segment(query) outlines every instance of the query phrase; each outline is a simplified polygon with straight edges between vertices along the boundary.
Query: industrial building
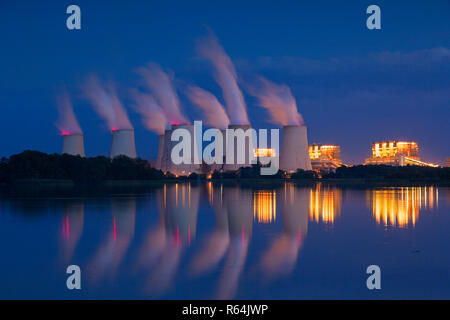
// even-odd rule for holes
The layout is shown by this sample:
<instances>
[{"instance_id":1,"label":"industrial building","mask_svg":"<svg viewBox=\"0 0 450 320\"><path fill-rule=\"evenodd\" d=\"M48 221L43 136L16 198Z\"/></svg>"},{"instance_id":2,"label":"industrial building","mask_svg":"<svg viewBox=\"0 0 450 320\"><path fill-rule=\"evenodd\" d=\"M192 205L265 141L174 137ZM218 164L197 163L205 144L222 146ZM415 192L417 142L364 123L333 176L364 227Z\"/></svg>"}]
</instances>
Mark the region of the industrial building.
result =
<instances>
[{"instance_id":1,"label":"industrial building","mask_svg":"<svg viewBox=\"0 0 450 320\"><path fill-rule=\"evenodd\" d=\"M328 171L332 171L341 166L342 164L340 153L340 146L334 145L313 144L309 146L309 156L311 161L312 169L319 172Z\"/></svg>"},{"instance_id":2,"label":"industrial building","mask_svg":"<svg viewBox=\"0 0 450 320\"><path fill-rule=\"evenodd\" d=\"M376 142L372 144L372 157L365 159L365 165L379 165L381 164L397 166L414 165L435 167L439 167L433 164L424 162L420 160L418 153L418 146L416 142L410 141L385 141L383 142Z\"/></svg>"}]
</instances>

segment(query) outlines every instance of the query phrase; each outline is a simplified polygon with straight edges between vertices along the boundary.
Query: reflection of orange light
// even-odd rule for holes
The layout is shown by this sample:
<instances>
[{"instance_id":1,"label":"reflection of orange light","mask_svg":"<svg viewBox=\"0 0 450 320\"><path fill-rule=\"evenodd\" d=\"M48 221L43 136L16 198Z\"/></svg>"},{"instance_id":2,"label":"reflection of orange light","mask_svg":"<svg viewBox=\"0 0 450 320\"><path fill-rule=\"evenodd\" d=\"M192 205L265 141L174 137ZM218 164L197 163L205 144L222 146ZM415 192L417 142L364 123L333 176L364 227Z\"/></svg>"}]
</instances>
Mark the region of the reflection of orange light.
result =
<instances>
[{"instance_id":1,"label":"reflection of orange light","mask_svg":"<svg viewBox=\"0 0 450 320\"><path fill-rule=\"evenodd\" d=\"M336 188L329 188L331 187L322 188L321 182L316 185L315 189L311 189L310 194L310 206L309 210L310 216L310 220L317 222L321 221L325 223L334 223L335 218L339 215L341 206L341 191Z\"/></svg>"},{"instance_id":2,"label":"reflection of orange light","mask_svg":"<svg viewBox=\"0 0 450 320\"><path fill-rule=\"evenodd\" d=\"M254 207L254 218L260 223L270 223L276 220L276 191L257 191L253 193Z\"/></svg>"},{"instance_id":3,"label":"reflection of orange light","mask_svg":"<svg viewBox=\"0 0 450 320\"><path fill-rule=\"evenodd\" d=\"M212 207L213 203L213 187L212 182L207 182L207 186L208 196L209 203Z\"/></svg>"},{"instance_id":4,"label":"reflection of orange light","mask_svg":"<svg viewBox=\"0 0 450 320\"><path fill-rule=\"evenodd\" d=\"M379 190L373 190L368 196L372 195L372 201L373 215L377 223L380 224L402 227L406 227L411 224L414 227L419 215L419 211L423 207L426 209L433 209L435 204L435 197L438 198L438 190L431 186L429 187L407 187L398 189L394 188Z\"/></svg>"}]
</instances>

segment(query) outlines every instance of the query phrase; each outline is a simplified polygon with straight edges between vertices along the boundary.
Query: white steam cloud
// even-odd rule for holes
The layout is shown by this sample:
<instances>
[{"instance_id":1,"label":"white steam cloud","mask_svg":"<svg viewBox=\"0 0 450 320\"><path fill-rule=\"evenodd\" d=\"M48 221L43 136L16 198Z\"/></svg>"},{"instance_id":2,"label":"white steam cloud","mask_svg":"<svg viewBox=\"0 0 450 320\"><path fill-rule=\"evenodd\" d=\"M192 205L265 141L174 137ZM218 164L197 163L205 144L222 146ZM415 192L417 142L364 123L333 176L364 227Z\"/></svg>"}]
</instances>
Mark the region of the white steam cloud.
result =
<instances>
[{"instance_id":1,"label":"white steam cloud","mask_svg":"<svg viewBox=\"0 0 450 320\"><path fill-rule=\"evenodd\" d=\"M226 129L230 123L230 121L224 107L213 94L199 87L195 87L189 86L187 90L187 95L191 102L202 109L204 111L206 118L206 124L212 127L220 129Z\"/></svg>"},{"instance_id":2,"label":"white steam cloud","mask_svg":"<svg viewBox=\"0 0 450 320\"><path fill-rule=\"evenodd\" d=\"M165 128L168 121L166 116L163 110L152 95L140 92L136 89L131 89L131 95L135 103L133 107L137 112L141 114L143 122L146 128L154 132L159 135L164 134Z\"/></svg>"},{"instance_id":3,"label":"white steam cloud","mask_svg":"<svg viewBox=\"0 0 450 320\"><path fill-rule=\"evenodd\" d=\"M218 40L211 31L207 36L199 40L197 45L197 49L201 57L209 61L215 69L214 77L222 89L228 112L232 124L249 124L249 122L243 95L237 83L237 75L233 63L220 44Z\"/></svg>"},{"instance_id":4,"label":"white steam cloud","mask_svg":"<svg viewBox=\"0 0 450 320\"><path fill-rule=\"evenodd\" d=\"M107 123L110 129L110 130L127 129L133 129L133 127L126 111L118 97L115 89L112 84L104 85L101 84L97 77L91 75L87 80L85 85L83 88L84 95L94 107L97 112Z\"/></svg>"},{"instance_id":5,"label":"white steam cloud","mask_svg":"<svg viewBox=\"0 0 450 320\"><path fill-rule=\"evenodd\" d=\"M185 124L190 122L183 114L180 107L179 99L171 80L167 74L162 70L160 66L154 63L150 63L145 67L138 68L138 73L145 79L145 83L156 98L158 103L163 109L166 116L171 123Z\"/></svg>"},{"instance_id":6,"label":"white steam cloud","mask_svg":"<svg viewBox=\"0 0 450 320\"><path fill-rule=\"evenodd\" d=\"M78 121L74 113L71 101L68 93L65 91L57 97L57 106L59 113L59 118L56 124L62 135L78 134L82 134L82 131Z\"/></svg>"},{"instance_id":7,"label":"white steam cloud","mask_svg":"<svg viewBox=\"0 0 450 320\"><path fill-rule=\"evenodd\" d=\"M287 125L303 125L303 119L301 115L298 111L296 102L289 87L285 85L278 85L262 77L258 77L259 86L255 87L249 87L249 93L257 98L260 106L268 110L273 123L279 124L284 126Z\"/></svg>"}]
</instances>

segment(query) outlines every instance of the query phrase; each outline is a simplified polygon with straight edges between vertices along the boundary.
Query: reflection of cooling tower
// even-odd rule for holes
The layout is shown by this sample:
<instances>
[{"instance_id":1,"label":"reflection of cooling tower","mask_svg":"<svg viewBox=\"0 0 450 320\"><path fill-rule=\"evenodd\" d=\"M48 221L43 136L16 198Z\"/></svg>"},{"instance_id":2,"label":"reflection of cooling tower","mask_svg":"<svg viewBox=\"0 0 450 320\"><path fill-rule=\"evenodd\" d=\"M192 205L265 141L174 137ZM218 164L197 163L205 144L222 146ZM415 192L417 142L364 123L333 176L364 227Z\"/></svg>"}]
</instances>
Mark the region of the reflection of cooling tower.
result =
<instances>
[{"instance_id":1,"label":"reflection of cooling tower","mask_svg":"<svg viewBox=\"0 0 450 320\"><path fill-rule=\"evenodd\" d=\"M226 150L225 155L229 154L233 153L234 156L232 160L232 164L224 164L224 170L229 171L233 170L237 170L242 167L246 167L251 166L249 154L249 151L253 152L253 140L251 136L249 138L245 137L245 142L241 144L241 148L238 148L238 144L239 138L238 140L235 134L234 139L235 140L229 141L226 138L226 133L224 137L224 141L226 144ZM227 129L233 129L235 130L242 129L244 132L252 127L249 125L229 125ZM245 159L243 164L238 164L238 150L240 153L244 152L244 159Z\"/></svg>"},{"instance_id":2,"label":"reflection of cooling tower","mask_svg":"<svg viewBox=\"0 0 450 320\"><path fill-rule=\"evenodd\" d=\"M167 186L163 195L163 204L162 209L164 213L166 228L177 240L186 243L190 243L191 240L195 238L196 232L196 226L199 203L200 191L199 187L191 187L190 183L179 183Z\"/></svg>"},{"instance_id":3,"label":"reflection of cooling tower","mask_svg":"<svg viewBox=\"0 0 450 320\"><path fill-rule=\"evenodd\" d=\"M279 201L281 205L284 229L284 233L294 238L298 238L302 243L306 236L308 229L308 217L309 195L309 190L305 188L300 188L296 187L292 184L288 184L287 183Z\"/></svg>"},{"instance_id":4,"label":"reflection of cooling tower","mask_svg":"<svg viewBox=\"0 0 450 320\"><path fill-rule=\"evenodd\" d=\"M113 224L114 232L115 236L120 237L124 237L128 238L133 236L135 228L136 204L136 198L114 198L112 201L112 206Z\"/></svg>"},{"instance_id":5,"label":"reflection of cooling tower","mask_svg":"<svg viewBox=\"0 0 450 320\"><path fill-rule=\"evenodd\" d=\"M83 134L70 134L68 135L63 135L63 145L62 154L76 155L80 155L82 157L86 156L85 155L83 138Z\"/></svg>"},{"instance_id":6,"label":"reflection of cooling tower","mask_svg":"<svg viewBox=\"0 0 450 320\"><path fill-rule=\"evenodd\" d=\"M136 152L134 134L134 129L121 129L119 130L112 130L112 142L111 146L110 157L113 158L120 155L124 155L132 158L136 158Z\"/></svg>"},{"instance_id":7,"label":"reflection of cooling tower","mask_svg":"<svg viewBox=\"0 0 450 320\"><path fill-rule=\"evenodd\" d=\"M283 139L281 148L280 161L280 169L290 172L294 172L298 169L308 170L312 170L311 162L309 156L308 148L307 131L307 126L283 126Z\"/></svg>"},{"instance_id":8,"label":"reflection of cooling tower","mask_svg":"<svg viewBox=\"0 0 450 320\"><path fill-rule=\"evenodd\" d=\"M168 136L165 140L168 140L169 145L167 154L168 170L166 170L179 175L188 175L193 172L200 173L200 164L194 164L194 155L197 154L200 158L201 146L197 146L194 142L196 141L196 134L194 129L194 125L188 124L183 124L181 125L172 125L172 130ZM171 155L173 147L182 141L182 138L180 138L180 142L175 141L171 141L171 136L176 129L185 129L190 132L191 140L191 154L188 165L184 163L178 164L174 164L172 161Z\"/></svg>"},{"instance_id":9,"label":"reflection of cooling tower","mask_svg":"<svg viewBox=\"0 0 450 320\"><path fill-rule=\"evenodd\" d=\"M155 166L155 168L161 170L162 168L162 162L164 150L164 143L165 135L159 135L158 144L158 152L156 161Z\"/></svg>"},{"instance_id":10,"label":"reflection of cooling tower","mask_svg":"<svg viewBox=\"0 0 450 320\"><path fill-rule=\"evenodd\" d=\"M229 229L230 235L241 237L247 239L251 238L253 217L253 208L252 193L250 189L243 189L236 187L224 189L224 198L228 215Z\"/></svg>"}]
</instances>

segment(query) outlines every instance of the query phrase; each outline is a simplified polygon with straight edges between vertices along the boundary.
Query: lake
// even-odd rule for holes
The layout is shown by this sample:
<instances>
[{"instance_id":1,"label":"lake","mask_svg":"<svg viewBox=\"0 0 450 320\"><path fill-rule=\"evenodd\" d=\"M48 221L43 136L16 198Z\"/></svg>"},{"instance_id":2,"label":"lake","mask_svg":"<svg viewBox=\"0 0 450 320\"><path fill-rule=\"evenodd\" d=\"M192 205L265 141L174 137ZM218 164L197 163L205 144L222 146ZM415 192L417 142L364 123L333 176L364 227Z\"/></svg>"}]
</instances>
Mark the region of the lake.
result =
<instances>
[{"instance_id":1,"label":"lake","mask_svg":"<svg viewBox=\"0 0 450 320\"><path fill-rule=\"evenodd\" d=\"M450 188L433 186L384 187L339 187L319 183L308 186L297 186L289 182L239 185L208 182L198 183L183 182L158 185L140 192L112 192L93 194L80 193L36 196L6 193L0 197L0 299L7 299L450 299ZM81 290L68 290L66 286L66 267L77 264L81 270ZM371 265L379 265L381 272L381 290L368 290L366 268Z\"/></svg>"}]
</instances>

